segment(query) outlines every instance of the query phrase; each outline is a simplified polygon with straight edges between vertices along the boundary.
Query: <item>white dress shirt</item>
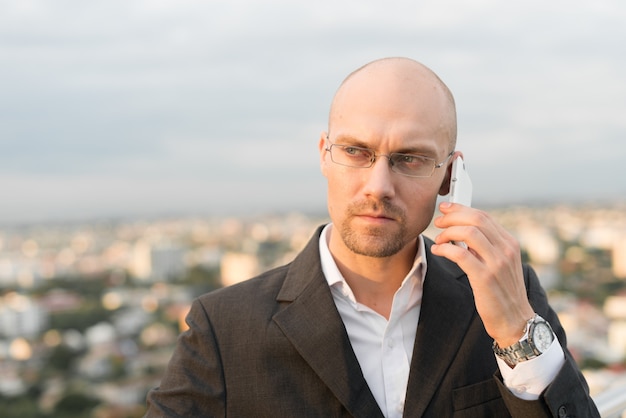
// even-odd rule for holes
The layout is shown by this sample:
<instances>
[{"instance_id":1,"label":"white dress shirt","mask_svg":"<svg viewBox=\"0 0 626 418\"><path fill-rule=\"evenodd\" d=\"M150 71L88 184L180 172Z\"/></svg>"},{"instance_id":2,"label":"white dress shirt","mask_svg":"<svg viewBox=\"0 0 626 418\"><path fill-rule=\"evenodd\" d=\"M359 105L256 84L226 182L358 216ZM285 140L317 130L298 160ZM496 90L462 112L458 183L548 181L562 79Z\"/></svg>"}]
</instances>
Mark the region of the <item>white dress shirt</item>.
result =
<instances>
[{"instance_id":1,"label":"white dress shirt","mask_svg":"<svg viewBox=\"0 0 626 418\"><path fill-rule=\"evenodd\" d=\"M351 289L340 272L330 252L328 245L329 233L332 223L323 228L319 243L322 269L330 287L333 298L347 331L352 346L369 387L383 414L388 418L397 418L402 417L411 361L420 311L424 278L426 274L427 266L424 241L422 236L418 236L418 249L413 266L394 295L389 320L373 310L357 301ZM521 363L512 369L504 362L496 357L506 386L518 397L529 400L537 399L539 395L555 377L564 361L564 354L556 338L549 350L537 358Z\"/></svg>"}]
</instances>

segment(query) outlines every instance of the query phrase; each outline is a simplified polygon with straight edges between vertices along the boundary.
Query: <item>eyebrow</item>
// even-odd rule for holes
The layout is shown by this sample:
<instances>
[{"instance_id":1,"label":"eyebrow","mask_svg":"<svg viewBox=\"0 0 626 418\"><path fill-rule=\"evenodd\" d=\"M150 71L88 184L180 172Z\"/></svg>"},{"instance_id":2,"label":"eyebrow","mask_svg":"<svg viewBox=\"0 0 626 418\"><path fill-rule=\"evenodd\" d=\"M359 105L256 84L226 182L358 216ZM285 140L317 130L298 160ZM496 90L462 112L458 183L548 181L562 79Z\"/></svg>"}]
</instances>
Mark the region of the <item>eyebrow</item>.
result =
<instances>
[{"instance_id":1,"label":"eyebrow","mask_svg":"<svg viewBox=\"0 0 626 418\"><path fill-rule=\"evenodd\" d=\"M350 145L357 146L365 148L370 148L370 146L361 140L352 136L348 135L340 135L335 138L335 143L345 145Z\"/></svg>"}]
</instances>

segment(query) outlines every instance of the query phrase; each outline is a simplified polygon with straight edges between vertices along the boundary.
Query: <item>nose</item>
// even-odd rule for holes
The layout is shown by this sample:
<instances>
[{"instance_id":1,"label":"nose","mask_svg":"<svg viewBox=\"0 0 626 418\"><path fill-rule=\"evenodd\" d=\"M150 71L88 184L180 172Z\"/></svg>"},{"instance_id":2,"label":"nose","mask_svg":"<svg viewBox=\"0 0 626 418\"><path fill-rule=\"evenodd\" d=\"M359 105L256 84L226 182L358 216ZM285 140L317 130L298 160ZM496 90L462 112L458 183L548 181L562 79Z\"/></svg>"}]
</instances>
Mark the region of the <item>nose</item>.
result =
<instances>
[{"instance_id":1,"label":"nose","mask_svg":"<svg viewBox=\"0 0 626 418\"><path fill-rule=\"evenodd\" d=\"M389 157L386 155L377 155L373 164L368 170L362 170L364 175L364 193L369 196L379 199L387 199L391 198L395 195L394 178L394 174L391 170L391 163Z\"/></svg>"}]
</instances>

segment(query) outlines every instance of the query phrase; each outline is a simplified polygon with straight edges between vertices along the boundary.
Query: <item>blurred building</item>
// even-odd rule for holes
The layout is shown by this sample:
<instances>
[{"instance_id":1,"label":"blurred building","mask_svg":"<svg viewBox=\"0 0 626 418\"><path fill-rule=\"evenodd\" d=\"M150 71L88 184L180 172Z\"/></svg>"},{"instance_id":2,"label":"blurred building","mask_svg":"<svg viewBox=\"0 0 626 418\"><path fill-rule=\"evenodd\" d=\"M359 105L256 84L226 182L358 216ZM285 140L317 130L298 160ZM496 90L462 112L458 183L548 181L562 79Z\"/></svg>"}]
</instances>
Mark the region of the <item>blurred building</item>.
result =
<instances>
[{"instance_id":1,"label":"blurred building","mask_svg":"<svg viewBox=\"0 0 626 418\"><path fill-rule=\"evenodd\" d=\"M609 346L616 354L623 357L626 356L626 295L615 295L607 298L604 305L604 313L611 321L607 331L607 338Z\"/></svg>"},{"instance_id":2,"label":"blurred building","mask_svg":"<svg viewBox=\"0 0 626 418\"><path fill-rule=\"evenodd\" d=\"M258 259L255 255L243 253L236 253L230 252L223 255L221 263L221 280L223 286L229 286L251 278L259 273L260 264Z\"/></svg>"},{"instance_id":3,"label":"blurred building","mask_svg":"<svg viewBox=\"0 0 626 418\"><path fill-rule=\"evenodd\" d=\"M612 251L612 264L613 274L618 278L622 279L626 279L626 232L618 236L615 240Z\"/></svg>"},{"instance_id":4,"label":"blurred building","mask_svg":"<svg viewBox=\"0 0 626 418\"><path fill-rule=\"evenodd\" d=\"M10 338L21 337L32 337L38 335L47 327L48 319L47 313L29 297L15 292L11 292L0 298L0 335Z\"/></svg>"},{"instance_id":5,"label":"blurred building","mask_svg":"<svg viewBox=\"0 0 626 418\"><path fill-rule=\"evenodd\" d=\"M186 270L185 259L186 250L180 246L168 243L153 246L150 254L151 264L151 276L153 280L160 281L168 281L183 274Z\"/></svg>"}]
</instances>

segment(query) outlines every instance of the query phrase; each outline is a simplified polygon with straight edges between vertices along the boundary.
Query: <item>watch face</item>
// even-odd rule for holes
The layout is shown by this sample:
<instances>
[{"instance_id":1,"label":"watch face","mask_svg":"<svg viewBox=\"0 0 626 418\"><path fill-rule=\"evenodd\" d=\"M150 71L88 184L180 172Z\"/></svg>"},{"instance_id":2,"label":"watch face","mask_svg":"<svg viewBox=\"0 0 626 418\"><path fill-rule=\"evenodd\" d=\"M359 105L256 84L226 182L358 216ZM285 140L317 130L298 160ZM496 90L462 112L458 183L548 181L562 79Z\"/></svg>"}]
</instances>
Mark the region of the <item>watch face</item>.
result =
<instances>
[{"instance_id":1,"label":"watch face","mask_svg":"<svg viewBox=\"0 0 626 418\"><path fill-rule=\"evenodd\" d=\"M532 336L533 342L536 348L542 353L546 351L550 346L554 338L553 333L550 327L544 322L539 322L534 327Z\"/></svg>"}]
</instances>

